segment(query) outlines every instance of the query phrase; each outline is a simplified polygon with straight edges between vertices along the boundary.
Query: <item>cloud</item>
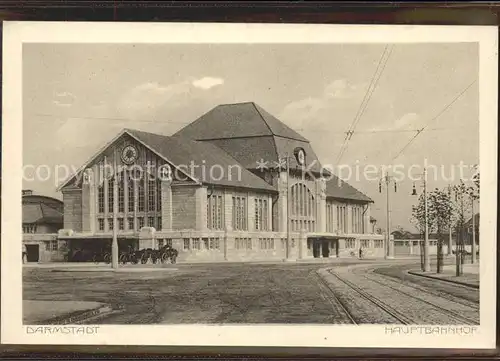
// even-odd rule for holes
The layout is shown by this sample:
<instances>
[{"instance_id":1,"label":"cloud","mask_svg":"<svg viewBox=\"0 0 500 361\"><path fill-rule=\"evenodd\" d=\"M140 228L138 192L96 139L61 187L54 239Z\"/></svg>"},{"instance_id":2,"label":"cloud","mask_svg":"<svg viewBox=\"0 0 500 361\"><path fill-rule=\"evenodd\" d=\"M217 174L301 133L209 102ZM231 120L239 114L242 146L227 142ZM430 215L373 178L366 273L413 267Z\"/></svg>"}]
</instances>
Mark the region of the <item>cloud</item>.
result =
<instances>
[{"instance_id":1,"label":"cloud","mask_svg":"<svg viewBox=\"0 0 500 361\"><path fill-rule=\"evenodd\" d=\"M281 114L284 119L288 118L293 119L313 118L317 119L320 113L328 112L328 110L333 108L338 104L334 104L335 101L358 100L366 90L365 83L353 84L344 79L337 79L325 86L319 96L313 97L309 97L292 102L286 105Z\"/></svg>"},{"instance_id":2,"label":"cloud","mask_svg":"<svg viewBox=\"0 0 500 361\"><path fill-rule=\"evenodd\" d=\"M204 77L203 78L192 81L192 85L197 88L204 89L202 90L207 90L211 88L216 86L221 85L225 82L222 78Z\"/></svg>"},{"instance_id":3,"label":"cloud","mask_svg":"<svg viewBox=\"0 0 500 361\"><path fill-rule=\"evenodd\" d=\"M174 98L190 92L192 88L190 82L186 81L181 82L168 85L163 85L156 82L148 82L137 85L124 94L118 102L117 107L120 112L125 116L129 117L142 116L148 115L153 113L160 107Z\"/></svg>"},{"instance_id":4,"label":"cloud","mask_svg":"<svg viewBox=\"0 0 500 361\"><path fill-rule=\"evenodd\" d=\"M66 92L59 92L55 94L55 99L53 100L53 104L60 107L69 107L73 105L76 99L76 98L72 93L68 92L64 91Z\"/></svg>"},{"instance_id":5,"label":"cloud","mask_svg":"<svg viewBox=\"0 0 500 361\"><path fill-rule=\"evenodd\" d=\"M365 88L366 88L365 84L350 84L347 80L343 79L338 79L329 84L325 88L324 93L324 97L327 98L350 99L358 96L361 92L366 91Z\"/></svg>"}]
</instances>

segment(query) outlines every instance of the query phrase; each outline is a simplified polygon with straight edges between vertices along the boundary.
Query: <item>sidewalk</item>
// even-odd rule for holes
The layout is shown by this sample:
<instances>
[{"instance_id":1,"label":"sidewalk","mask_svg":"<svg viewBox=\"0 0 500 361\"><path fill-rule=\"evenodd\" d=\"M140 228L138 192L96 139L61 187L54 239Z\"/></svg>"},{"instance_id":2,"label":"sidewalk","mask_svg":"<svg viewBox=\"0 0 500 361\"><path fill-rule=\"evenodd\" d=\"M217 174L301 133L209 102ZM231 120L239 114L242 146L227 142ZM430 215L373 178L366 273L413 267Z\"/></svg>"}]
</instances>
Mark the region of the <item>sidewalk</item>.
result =
<instances>
[{"instance_id":1,"label":"sidewalk","mask_svg":"<svg viewBox=\"0 0 500 361\"><path fill-rule=\"evenodd\" d=\"M23 324L63 324L74 323L101 314L112 311L109 307L97 302L77 301L49 301L23 300Z\"/></svg>"},{"instance_id":2,"label":"sidewalk","mask_svg":"<svg viewBox=\"0 0 500 361\"><path fill-rule=\"evenodd\" d=\"M445 265L443 268L442 273L438 274L433 269L431 272L425 273L420 270L411 270L407 272L410 274L420 276L428 278L437 279L444 281L458 284L477 289L479 288L479 263L474 264L463 264L463 275L456 277L456 269L454 264L450 265Z\"/></svg>"}]
</instances>

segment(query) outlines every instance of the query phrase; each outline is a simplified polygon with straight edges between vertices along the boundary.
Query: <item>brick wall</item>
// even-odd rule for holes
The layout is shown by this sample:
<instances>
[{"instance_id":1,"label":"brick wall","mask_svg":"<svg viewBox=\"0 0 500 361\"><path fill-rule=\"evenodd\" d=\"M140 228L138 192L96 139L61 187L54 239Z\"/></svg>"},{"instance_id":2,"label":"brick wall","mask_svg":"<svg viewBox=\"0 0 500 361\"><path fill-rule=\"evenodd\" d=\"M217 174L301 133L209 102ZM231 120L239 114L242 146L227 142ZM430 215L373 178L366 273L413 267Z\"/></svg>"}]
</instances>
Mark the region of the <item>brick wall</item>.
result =
<instances>
[{"instance_id":1,"label":"brick wall","mask_svg":"<svg viewBox=\"0 0 500 361\"><path fill-rule=\"evenodd\" d=\"M63 191L64 213L64 229L71 229L75 231L82 231L82 193L80 189L68 191L70 190Z\"/></svg>"},{"instance_id":2,"label":"brick wall","mask_svg":"<svg viewBox=\"0 0 500 361\"><path fill-rule=\"evenodd\" d=\"M172 230L192 229L196 229L196 220L197 214L195 193L196 195L196 187L186 186L182 186L178 187L172 187Z\"/></svg>"}]
</instances>

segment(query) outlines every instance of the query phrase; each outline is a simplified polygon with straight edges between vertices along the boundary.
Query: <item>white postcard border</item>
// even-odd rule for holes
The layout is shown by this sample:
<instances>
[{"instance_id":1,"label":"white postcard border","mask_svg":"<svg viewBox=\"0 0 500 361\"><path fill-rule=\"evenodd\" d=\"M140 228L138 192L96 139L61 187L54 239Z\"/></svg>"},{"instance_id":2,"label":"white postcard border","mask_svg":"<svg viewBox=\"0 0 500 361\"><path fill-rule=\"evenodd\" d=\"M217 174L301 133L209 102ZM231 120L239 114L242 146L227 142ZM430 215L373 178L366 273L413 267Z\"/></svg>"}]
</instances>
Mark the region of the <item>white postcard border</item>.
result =
<instances>
[{"instance_id":1,"label":"white postcard border","mask_svg":"<svg viewBox=\"0 0 500 361\"><path fill-rule=\"evenodd\" d=\"M1 343L15 344L143 345L242 346L337 347L495 348L496 299L497 139L497 28L481 26L429 26L269 24L107 23L31 22L3 22L3 75L2 230L2 255ZM385 325L348 326L336 325L155 325L113 326L103 325L93 334L69 334L29 333L28 328L22 325L22 267L20 255L21 242L22 132L22 44L27 42L48 43L213 43L408 43L480 42L480 130L481 210L480 325L473 334L467 335L426 333L426 327L410 334L393 335L387 334Z\"/></svg>"}]
</instances>

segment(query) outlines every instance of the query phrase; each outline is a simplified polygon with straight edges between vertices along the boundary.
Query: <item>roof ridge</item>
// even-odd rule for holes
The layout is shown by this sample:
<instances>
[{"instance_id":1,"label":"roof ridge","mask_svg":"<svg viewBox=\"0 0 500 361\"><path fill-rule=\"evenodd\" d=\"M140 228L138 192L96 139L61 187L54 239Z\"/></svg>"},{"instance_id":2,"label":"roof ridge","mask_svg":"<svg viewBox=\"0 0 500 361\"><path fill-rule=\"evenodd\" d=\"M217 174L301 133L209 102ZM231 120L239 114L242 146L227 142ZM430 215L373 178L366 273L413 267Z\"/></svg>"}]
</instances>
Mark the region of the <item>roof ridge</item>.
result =
<instances>
[{"instance_id":1,"label":"roof ridge","mask_svg":"<svg viewBox=\"0 0 500 361\"><path fill-rule=\"evenodd\" d=\"M270 130L272 135L294 140L310 143L311 142L298 132L284 122L268 111L261 106L253 102L253 103L259 114L264 121L267 126ZM290 136L284 136L280 134L277 134L274 132L265 117L270 117L277 121L284 129L292 133ZM265 115L261 113L264 111Z\"/></svg>"},{"instance_id":2,"label":"roof ridge","mask_svg":"<svg viewBox=\"0 0 500 361\"><path fill-rule=\"evenodd\" d=\"M271 133L271 136L277 136L273 131L269 124L268 124L266 120L258 108L258 106L254 103L256 102L252 102L252 104L255 109ZM276 141L273 141L272 144L275 151L278 156L278 161L280 161L280 155L279 155L276 143Z\"/></svg>"},{"instance_id":3,"label":"roof ridge","mask_svg":"<svg viewBox=\"0 0 500 361\"><path fill-rule=\"evenodd\" d=\"M276 136L272 129L266 120L263 115L260 111L255 103L256 102L251 102L254 108L257 112L262 120L264 122L271 133L271 135Z\"/></svg>"}]
</instances>

